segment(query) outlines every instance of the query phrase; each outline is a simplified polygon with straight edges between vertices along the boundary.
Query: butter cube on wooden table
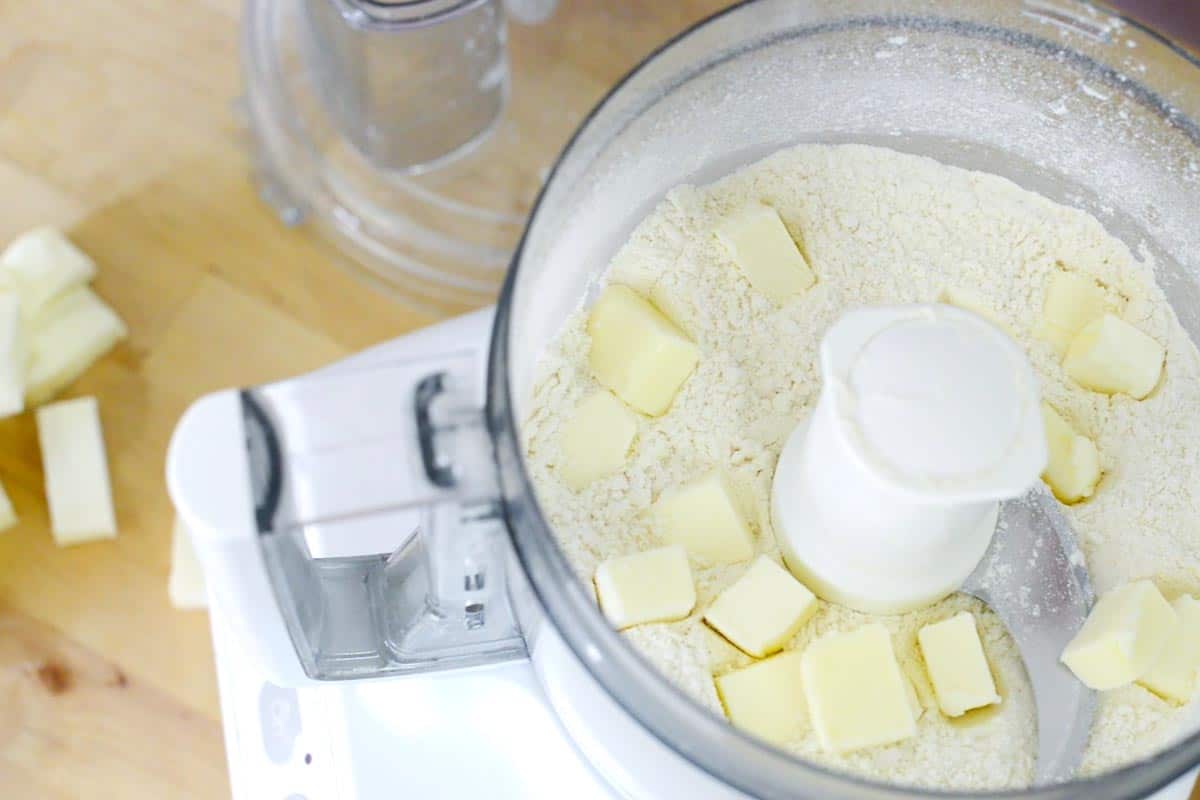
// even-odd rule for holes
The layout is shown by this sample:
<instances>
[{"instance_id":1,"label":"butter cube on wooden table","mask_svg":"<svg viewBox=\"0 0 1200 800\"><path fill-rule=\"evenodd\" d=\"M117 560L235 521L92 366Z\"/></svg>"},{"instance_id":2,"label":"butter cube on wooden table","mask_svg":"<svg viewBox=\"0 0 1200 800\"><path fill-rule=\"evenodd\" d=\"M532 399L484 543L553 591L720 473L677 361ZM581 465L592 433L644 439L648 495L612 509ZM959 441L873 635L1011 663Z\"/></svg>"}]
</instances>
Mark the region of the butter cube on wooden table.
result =
<instances>
[{"instance_id":1,"label":"butter cube on wooden table","mask_svg":"<svg viewBox=\"0 0 1200 800\"><path fill-rule=\"evenodd\" d=\"M94 540L115 538L117 532L106 455L97 403L94 397L85 397L48 405L38 409L36 416L53 537L59 546L76 544Z\"/></svg>"},{"instance_id":2,"label":"butter cube on wooden table","mask_svg":"<svg viewBox=\"0 0 1200 800\"><path fill-rule=\"evenodd\" d=\"M573 490L578 491L595 481L620 470L624 464L637 432L638 423L636 415L608 391L602 390L589 396L579 403L573 415L565 424L561 433L561 446L563 459L558 469L564 480Z\"/></svg>"},{"instance_id":3,"label":"butter cube on wooden table","mask_svg":"<svg viewBox=\"0 0 1200 800\"><path fill-rule=\"evenodd\" d=\"M644 623L671 621L686 618L695 606L696 596L693 579L686 551L681 546L672 545L603 561L597 569L594 578L598 599L603 613L616 628L621 629Z\"/></svg>"},{"instance_id":4,"label":"butter cube on wooden table","mask_svg":"<svg viewBox=\"0 0 1200 800\"><path fill-rule=\"evenodd\" d=\"M636 410L651 416L660 416L668 410L678 391L699 362L699 349L681 330L649 301L626 286L612 284L605 289L590 311L587 327L591 340L589 364L596 379Z\"/></svg>"},{"instance_id":5,"label":"butter cube on wooden table","mask_svg":"<svg viewBox=\"0 0 1200 800\"><path fill-rule=\"evenodd\" d=\"M1079 632L1066 647L1061 659L1085 685L1096 690L1111 690L1127 685L1145 676L1163 654L1170 638L1174 635L1177 623L1177 614L1150 580L1139 580L1116 588L1100 597Z\"/></svg>"},{"instance_id":6,"label":"butter cube on wooden table","mask_svg":"<svg viewBox=\"0 0 1200 800\"><path fill-rule=\"evenodd\" d=\"M829 634L815 641L804 651L801 662L804 689L812 720L822 748L829 752L841 753L893 743L916 735L916 722L907 682L899 667L888 630L881 624L871 623L850 632Z\"/></svg>"},{"instance_id":7,"label":"butter cube on wooden table","mask_svg":"<svg viewBox=\"0 0 1200 800\"><path fill-rule=\"evenodd\" d=\"M0 418L17 414L24 410L24 404L28 349L18 296L13 292L0 292Z\"/></svg>"},{"instance_id":8,"label":"butter cube on wooden table","mask_svg":"<svg viewBox=\"0 0 1200 800\"><path fill-rule=\"evenodd\" d=\"M52 300L73 288L90 282L96 276L96 266L92 259L75 246L62 232L51 226L43 226L26 232L10 243L0 256L0 290L15 291L20 297L23 316L28 321L35 320Z\"/></svg>"},{"instance_id":9,"label":"butter cube on wooden table","mask_svg":"<svg viewBox=\"0 0 1200 800\"><path fill-rule=\"evenodd\" d=\"M721 222L716 231L716 235L748 280L752 287L769 298L777 305L783 305L815 284L814 275L776 210L764 204L755 202L740 209Z\"/></svg>"},{"instance_id":10,"label":"butter cube on wooden table","mask_svg":"<svg viewBox=\"0 0 1200 800\"><path fill-rule=\"evenodd\" d=\"M49 400L81 375L94 362L128 334L125 324L109 306L87 287L78 287L59 297L49 304L39 318L30 338L31 364L26 393L28 404L36 405Z\"/></svg>"},{"instance_id":11,"label":"butter cube on wooden table","mask_svg":"<svg viewBox=\"0 0 1200 800\"><path fill-rule=\"evenodd\" d=\"M805 728L805 700L802 685L801 654L791 650L747 667L717 677L714 683L731 724L778 746L799 737Z\"/></svg>"},{"instance_id":12,"label":"butter cube on wooden table","mask_svg":"<svg viewBox=\"0 0 1200 800\"><path fill-rule=\"evenodd\" d=\"M958 717L971 710L999 703L1000 699L979 636L974 616L967 611L943 621L925 626L918 631L918 641L939 706L947 716Z\"/></svg>"},{"instance_id":13,"label":"butter cube on wooden table","mask_svg":"<svg viewBox=\"0 0 1200 800\"><path fill-rule=\"evenodd\" d=\"M766 556L759 556L742 576L719 594L704 614L705 621L741 650L754 657L761 658L782 649L787 642L817 610L817 598L784 568Z\"/></svg>"},{"instance_id":14,"label":"butter cube on wooden table","mask_svg":"<svg viewBox=\"0 0 1200 800\"><path fill-rule=\"evenodd\" d=\"M1195 694L1200 673L1200 601L1189 595L1182 595L1172 603L1177 619L1177 625L1154 666L1136 682L1160 696L1181 704L1189 702Z\"/></svg>"},{"instance_id":15,"label":"butter cube on wooden table","mask_svg":"<svg viewBox=\"0 0 1200 800\"><path fill-rule=\"evenodd\" d=\"M716 470L689 484L665 492L653 505L652 517L655 530L664 541L683 545L691 555L707 565L743 561L752 557L754 552L753 536L736 503L732 490L723 474Z\"/></svg>"},{"instance_id":16,"label":"butter cube on wooden table","mask_svg":"<svg viewBox=\"0 0 1200 800\"><path fill-rule=\"evenodd\" d=\"M13 527L17 524L18 520L15 510L7 493L2 485L0 485L0 533Z\"/></svg>"},{"instance_id":17,"label":"butter cube on wooden table","mask_svg":"<svg viewBox=\"0 0 1200 800\"><path fill-rule=\"evenodd\" d=\"M194 550L191 534L178 516L173 525L172 555L170 572L168 579L168 595L173 606L178 609L201 609L207 607L207 589L202 566Z\"/></svg>"}]
</instances>

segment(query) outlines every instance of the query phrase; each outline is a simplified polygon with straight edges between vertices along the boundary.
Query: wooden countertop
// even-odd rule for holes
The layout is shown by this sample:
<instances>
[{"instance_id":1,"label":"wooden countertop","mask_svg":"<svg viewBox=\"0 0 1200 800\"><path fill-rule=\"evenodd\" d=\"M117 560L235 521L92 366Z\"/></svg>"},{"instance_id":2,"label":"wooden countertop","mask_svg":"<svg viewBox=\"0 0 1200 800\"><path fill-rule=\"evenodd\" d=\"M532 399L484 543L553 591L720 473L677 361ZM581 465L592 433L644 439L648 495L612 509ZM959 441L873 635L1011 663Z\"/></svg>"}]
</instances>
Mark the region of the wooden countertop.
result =
<instances>
[{"instance_id":1,"label":"wooden countertop","mask_svg":"<svg viewBox=\"0 0 1200 800\"><path fill-rule=\"evenodd\" d=\"M170 431L190 400L207 391L291 375L428 323L432 318L375 294L334 265L338 256L303 230L285 230L255 196L230 107L239 90L236 43L239 0L205 0L187 4L77 0L68 11L53 3L0 4L0 244L37 223L58 223L102 266L96 288L129 322L131 337L69 390L68 396L94 394L100 398L120 529L117 541L58 550L49 534L33 415L0 421L0 475L22 519L17 528L0 536L0 797L58 800L81 798L221 798L229 795L206 613L173 611L165 595L173 514L163 486L163 459ZM611 83L661 40L721 5L713 0L644 4L631 0L566 0L550 25L582 32L572 53L537 50L538 31L513 26L511 40L516 74L555 69L551 98L564 110L537 145L547 163L579 118ZM581 35L605 23L627 31L600 42Z\"/></svg>"}]
</instances>

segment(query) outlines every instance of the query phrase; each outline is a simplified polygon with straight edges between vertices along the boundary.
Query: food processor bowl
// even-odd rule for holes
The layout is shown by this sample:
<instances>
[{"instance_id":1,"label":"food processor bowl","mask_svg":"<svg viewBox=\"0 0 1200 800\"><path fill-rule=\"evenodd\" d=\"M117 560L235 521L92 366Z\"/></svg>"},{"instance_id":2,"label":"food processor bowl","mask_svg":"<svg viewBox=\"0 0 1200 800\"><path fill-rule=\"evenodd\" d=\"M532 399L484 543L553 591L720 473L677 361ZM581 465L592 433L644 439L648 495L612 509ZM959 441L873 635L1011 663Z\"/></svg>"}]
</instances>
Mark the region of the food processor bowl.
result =
<instances>
[{"instance_id":1,"label":"food processor bowl","mask_svg":"<svg viewBox=\"0 0 1200 800\"><path fill-rule=\"evenodd\" d=\"M1003 797L1105 800L1145 797L1200 762L1200 736L1192 734L1152 758L1094 778L1000 793L939 792L874 783L804 762L746 736L685 697L613 631L557 544L523 463L521 427L529 411L538 358L571 313L589 300L606 265L633 228L674 185L709 181L779 148L803 142L864 143L932 157L947 164L998 174L1061 203L1086 209L1135 251L1153 258L1157 277L1188 335L1200 341L1200 63L1177 45L1097 5L1067 0L1000 2L946 0L756 1L732 7L674 38L643 62L597 106L562 153L536 205L499 301L490 357L488 422L496 447L508 524L521 564L554 629L607 695L661 742L721 782L754 797L878 800L906 797ZM592 740L587 713L572 708L572 692L549 692L577 740ZM538 666L536 634L530 645Z\"/></svg>"}]
</instances>

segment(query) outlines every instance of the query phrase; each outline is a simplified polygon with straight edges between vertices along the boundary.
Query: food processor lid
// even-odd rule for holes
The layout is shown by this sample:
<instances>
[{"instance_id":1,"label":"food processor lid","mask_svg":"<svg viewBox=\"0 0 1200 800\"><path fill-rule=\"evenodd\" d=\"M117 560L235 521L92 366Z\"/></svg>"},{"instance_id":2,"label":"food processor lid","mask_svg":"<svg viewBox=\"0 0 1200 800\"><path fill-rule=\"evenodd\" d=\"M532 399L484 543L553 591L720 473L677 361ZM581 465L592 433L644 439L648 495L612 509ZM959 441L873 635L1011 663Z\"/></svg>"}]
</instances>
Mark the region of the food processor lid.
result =
<instances>
[{"instance_id":1,"label":"food processor lid","mask_svg":"<svg viewBox=\"0 0 1200 800\"><path fill-rule=\"evenodd\" d=\"M539 113L506 114L511 91L505 14L499 0L250 0L244 5L242 56L245 94L240 104L260 193L287 225L307 223L342 252L342 265L400 301L423 310L461 311L493 300L541 179L541 164L531 160L529 127L539 123Z\"/></svg>"},{"instance_id":2,"label":"food processor lid","mask_svg":"<svg viewBox=\"0 0 1200 800\"><path fill-rule=\"evenodd\" d=\"M874 782L800 760L760 743L694 703L634 651L605 621L554 538L523 461L520 431L539 351L588 289L638 218L672 185L709 179L796 140L865 142L941 157L947 162L1003 174L1054 199L1089 208L1126 241L1142 243L1156 257L1173 304L1192 338L1200 337L1196 275L1175 257L1196 252L1196 230L1190 215L1200 191L1200 62L1157 34L1085 2L1023 3L867 0L853 5L755 0L721 12L664 45L622 81L593 111L561 155L536 205L499 302L490 363L489 414L513 541L531 585L564 640L603 688L648 730L698 767L753 797L812 797L862 800L941 797L1090 798L1109 800L1143 797L1200 762L1200 735L1195 734L1145 760L1093 778L990 793L922 789ZM942 79L937 92L920 91L903 71L920 67ZM1013 79L991 104L953 107L1007 78ZM772 102L766 84L791 76L802 85L782 88L796 108ZM956 70L937 60L945 48L965 59ZM579 275L574 281L562 278L568 256ZM879 91L860 91L868 78ZM989 113L995 124L979 127Z\"/></svg>"}]
</instances>

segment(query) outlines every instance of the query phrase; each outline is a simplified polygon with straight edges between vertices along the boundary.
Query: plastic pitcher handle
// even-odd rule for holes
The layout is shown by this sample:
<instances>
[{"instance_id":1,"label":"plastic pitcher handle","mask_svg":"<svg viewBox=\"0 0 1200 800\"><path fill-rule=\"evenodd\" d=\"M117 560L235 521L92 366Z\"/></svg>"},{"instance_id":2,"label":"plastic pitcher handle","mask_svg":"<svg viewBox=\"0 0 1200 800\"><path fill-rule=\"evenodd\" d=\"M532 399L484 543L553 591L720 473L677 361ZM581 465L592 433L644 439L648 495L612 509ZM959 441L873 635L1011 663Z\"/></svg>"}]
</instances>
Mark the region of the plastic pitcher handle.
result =
<instances>
[{"instance_id":1,"label":"plastic pitcher handle","mask_svg":"<svg viewBox=\"0 0 1200 800\"><path fill-rule=\"evenodd\" d=\"M265 386L216 393L194 403L179 424L168 455L168 482L173 500L192 534L216 603L274 681L286 686L316 680L370 677L450 668L524 657L526 650L507 593L508 540L497 512L493 460L481 413L484 354L490 313L471 315L399 340L313 374Z\"/></svg>"}]
</instances>

